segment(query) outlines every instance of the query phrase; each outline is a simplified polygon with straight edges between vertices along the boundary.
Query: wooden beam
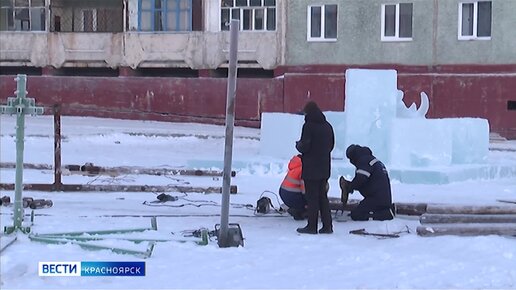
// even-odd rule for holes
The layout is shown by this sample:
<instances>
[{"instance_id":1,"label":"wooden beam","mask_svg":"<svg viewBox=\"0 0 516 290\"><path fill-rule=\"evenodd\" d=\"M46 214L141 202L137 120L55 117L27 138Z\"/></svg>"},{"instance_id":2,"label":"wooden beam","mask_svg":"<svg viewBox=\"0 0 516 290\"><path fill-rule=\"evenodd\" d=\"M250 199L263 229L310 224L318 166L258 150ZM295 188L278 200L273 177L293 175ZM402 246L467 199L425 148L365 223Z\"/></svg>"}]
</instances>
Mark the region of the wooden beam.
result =
<instances>
[{"instance_id":1,"label":"wooden beam","mask_svg":"<svg viewBox=\"0 0 516 290\"><path fill-rule=\"evenodd\" d=\"M396 214L414 216L420 216L426 212L427 204L423 203L395 203L396 209ZM354 199L350 199L346 205L343 205L339 198L332 197L329 198L330 204L330 210L350 211L356 207L360 201Z\"/></svg>"},{"instance_id":2,"label":"wooden beam","mask_svg":"<svg viewBox=\"0 0 516 290\"><path fill-rule=\"evenodd\" d=\"M190 193L195 192L208 194L209 193L222 193L222 187L204 187L182 186L165 186L143 185L104 185L82 184L61 184L61 191L66 192L183 192ZM50 191L58 191L54 184L24 184L23 190ZM5 190L14 190L14 184L10 184L0 183L0 189ZM237 193L237 186L233 185L230 188L230 193L235 194Z\"/></svg>"},{"instance_id":3,"label":"wooden beam","mask_svg":"<svg viewBox=\"0 0 516 290\"><path fill-rule=\"evenodd\" d=\"M200 176L222 176L222 171L214 170L185 169L163 168L149 168L134 166L105 167L93 165L94 164L77 165L72 164L70 165L64 165L63 168L69 170L71 174L100 175L110 175L131 174L162 175L177 175ZM48 164L41 164L23 163L23 169L53 170L53 166ZM11 162L0 162L0 168L12 169L16 168L16 164ZM236 177L236 171L231 171L231 176Z\"/></svg>"},{"instance_id":4,"label":"wooden beam","mask_svg":"<svg viewBox=\"0 0 516 290\"><path fill-rule=\"evenodd\" d=\"M462 223L514 223L516 226L516 215L510 214L487 215L471 214L429 214L427 213L420 216L420 224L439 224Z\"/></svg>"},{"instance_id":5,"label":"wooden beam","mask_svg":"<svg viewBox=\"0 0 516 290\"><path fill-rule=\"evenodd\" d=\"M48 164L40 164L24 163L23 166L24 169L28 169L45 170L52 170L53 168L53 166ZM16 163L12 162L0 162L0 168L13 169L17 168L16 167Z\"/></svg>"},{"instance_id":6,"label":"wooden beam","mask_svg":"<svg viewBox=\"0 0 516 290\"><path fill-rule=\"evenodd\" d=\"M395 203L396 210L396 214L412 216L419 216L425 213L427 209L427 204L423 203Z\"/></svg>"},{"instance_id":7,"label":"wooden beam","mask_svg":"<svg viewBox=\"0 0 516 290\"><path fill-rule=\"evenodd\" d=\"M427 208L426 213L435 214L516 214L516 206L498 206L494 205L490 206L479 206L457 205L438 205L428 204Z\"/></svg>"},{"instance_id":8,"label":"wooden beam","mask_svg":"<svg viewBox=\"0 0 516 290\"><path fill-rule=\"evenodd\" d=\"M135 174L158 175L158 176L165 175L177 175L200 176L222 176L224 172L216 170L183 169L165 168L147 168L132 166L106 167L96 166L92 164L86 164L81 166L77 165L68 165L64 167L72 172L70 173L81 174L97 175L130 174ZM232 177L236 176L236 172L231 170L231 175Z\"/></svg>"},{"instance_id":9,"label":"wooden beam","mask_svg":"<svg viewBox=\"0 0 516 290\"><path fill-rule=\"evenodd\" d=\"M516 236L516 225L512 224L461 224L459 225L432 225L434 226L426 225L418 226L416 230L418 235L427 237L448 235L467 236L501 235L504 236Z\"/></svg>"}]
</instances>

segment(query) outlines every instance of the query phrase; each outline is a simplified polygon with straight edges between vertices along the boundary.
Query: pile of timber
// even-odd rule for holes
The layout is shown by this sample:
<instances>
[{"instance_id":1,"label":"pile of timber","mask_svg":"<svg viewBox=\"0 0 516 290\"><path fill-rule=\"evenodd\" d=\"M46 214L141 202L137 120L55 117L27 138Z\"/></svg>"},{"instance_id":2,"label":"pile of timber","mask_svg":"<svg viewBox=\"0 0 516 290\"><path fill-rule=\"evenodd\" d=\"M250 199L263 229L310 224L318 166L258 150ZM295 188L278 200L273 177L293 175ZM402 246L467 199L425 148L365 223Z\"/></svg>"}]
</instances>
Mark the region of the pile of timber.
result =
<instances>
[{"instance_id":1,"label":"pile of timber","mask_svg":"<svg viewBox=\"0 0 516 290\"><path fill-rule=\"evenodd\" d=\"M426 213L420 216L420 220L421 226L418 226L416 230L419 236L438 236L447 235L470 236L493 235L512 236L516 236L516 206L461 206L439 205L428 205Z\"/></svg>"},{"instance_id":2,"label":"pile of timber","mask_svg":"<svg viewBox=\"0 0 516 290\"><path fill-rule=\"evenodd\" d=\"M396 215L419 216L421 226L418 226L416 230L418 235L426 237L448 235L469 236L490 235L516 236L516 206L512 205L506 205L500 206L496 205L482 206L454 205L415 203L395 203L396 207ZM330 209L338 211L350 211L358 205L359 200L348 200L347 204L343 205L339 198L330 198Z\"/></svg>"}]
</instances>

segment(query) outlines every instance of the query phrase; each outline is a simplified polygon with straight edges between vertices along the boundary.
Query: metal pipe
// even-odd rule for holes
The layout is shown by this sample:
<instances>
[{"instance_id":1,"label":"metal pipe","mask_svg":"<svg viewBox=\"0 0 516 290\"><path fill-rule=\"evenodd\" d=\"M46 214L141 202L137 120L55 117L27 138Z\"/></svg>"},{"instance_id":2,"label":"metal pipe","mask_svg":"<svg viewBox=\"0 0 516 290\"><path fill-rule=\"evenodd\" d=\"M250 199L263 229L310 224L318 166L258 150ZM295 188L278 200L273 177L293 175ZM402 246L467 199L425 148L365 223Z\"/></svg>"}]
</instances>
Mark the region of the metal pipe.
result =
<instances>
[{"instance_id":1,"label":"metal pipe","mask_svg":"<svg viewBox=\"0 0 516 290\"><path fill-rule=\"evenodd\" d=\"M110 250L115 253L120 254L129 254L138 256L143 258L147 258L151 256L154 246L154 242L149 242L148 246L146 251L141 251L129 249L107 246L99 245L76 241L72 241L65 239L58 239L47 237L38 236L30 235L28 239L35 241L43 242L51 244L66 244L68 243L78 245L83 248L93 250Z\"/></svg>"},{"instance_id":2,"label":"metal pipe","mask_svg":"<svg viewBox=\"0 0 516 290\"><path fill-rule=\"evenodd\" d=\"M222 194L220 231L219 232L218 243L219 247L228 247L229 245L228 241L229 215L230 192L231 174L234 124L235 114L235 103L236 89L237 67L238 33L239 20L231 20L230 27L230 40L229 63L228 75L227 92L226 117L225 144Z\"/></svg>"},{"instance_id":3,"label":"metal pipe","mask_svg":"<svg viewBox=\"0 0 516 290\"><path fill-rule=\"evenodd\" d=\"M16 100L17 104L15 105L17 117L16 134L16 164L15 187L14 216L14 229L21 228L23 219L22 195L23 183L23 167L24 145L25 110L26 86L26 75L17 75L17 88L16 93L17 97Z\"/></svg>"}]
</instances>

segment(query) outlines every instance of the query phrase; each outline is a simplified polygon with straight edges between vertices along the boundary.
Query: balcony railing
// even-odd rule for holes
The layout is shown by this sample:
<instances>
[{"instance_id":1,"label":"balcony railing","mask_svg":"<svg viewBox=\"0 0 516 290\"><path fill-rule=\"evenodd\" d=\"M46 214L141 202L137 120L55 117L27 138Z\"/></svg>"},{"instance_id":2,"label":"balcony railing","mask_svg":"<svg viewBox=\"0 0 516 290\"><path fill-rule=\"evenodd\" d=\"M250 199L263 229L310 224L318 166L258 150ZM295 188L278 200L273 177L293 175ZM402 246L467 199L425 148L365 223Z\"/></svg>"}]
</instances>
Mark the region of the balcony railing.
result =
<instances>
[{"instance_id":1,"label":"balcony railing","mask_svg":"<svg viewBox=\"0 0 516 290\"><path fill-rule=\"evenodd\" d=\"M53 1L50 7L50 32L123 32L123 5L122 1L84 1L64 0L62 1Z\"/></svg>"}]
</instances>

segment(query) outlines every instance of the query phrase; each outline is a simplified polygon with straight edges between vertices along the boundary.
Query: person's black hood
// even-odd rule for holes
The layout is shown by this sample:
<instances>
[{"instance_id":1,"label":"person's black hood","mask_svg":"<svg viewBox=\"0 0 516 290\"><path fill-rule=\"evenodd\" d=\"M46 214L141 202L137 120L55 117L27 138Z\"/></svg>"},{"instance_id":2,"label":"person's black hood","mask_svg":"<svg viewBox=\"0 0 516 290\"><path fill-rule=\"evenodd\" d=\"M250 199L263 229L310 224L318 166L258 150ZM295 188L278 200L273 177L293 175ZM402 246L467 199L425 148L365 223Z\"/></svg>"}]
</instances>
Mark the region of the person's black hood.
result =
<instances>
[{"instance_id":1,"label":"person's black hood","mask_svg":"<svg viewBox=\"0 0 516 290\"><path fill-rule=\"evenodd\" d=\"M350 144L346 150L346 156L350 161L351 163L355 165L358 159L364 156L372 156L372 152L370 148L365 146L361 146L356 144Z\"/></svg>"},{"instance_id":2,"label":"person's black hood","mask_svg":"<svg viewBox=\"0 0 516 290\"><path fill-rule=\"evenodd\" d=\"M322 123L326 121L326 119L324 115L318 106L314 101L309 101L305 106L303 110L305 114L305 121L307 122L311 122Z\"/></svg>"}]
</instances>

